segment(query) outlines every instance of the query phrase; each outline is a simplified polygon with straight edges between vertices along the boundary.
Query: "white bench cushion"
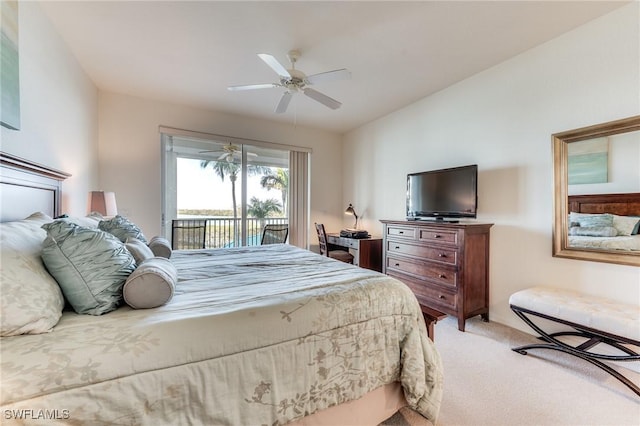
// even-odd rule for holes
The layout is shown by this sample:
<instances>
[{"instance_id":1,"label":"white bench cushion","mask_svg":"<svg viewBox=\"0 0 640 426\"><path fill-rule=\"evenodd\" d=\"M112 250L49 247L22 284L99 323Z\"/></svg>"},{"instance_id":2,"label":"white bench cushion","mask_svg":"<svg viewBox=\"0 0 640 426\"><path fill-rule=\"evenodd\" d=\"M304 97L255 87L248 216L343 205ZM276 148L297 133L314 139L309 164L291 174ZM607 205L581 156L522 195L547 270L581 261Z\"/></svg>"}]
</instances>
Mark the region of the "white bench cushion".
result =
<instances>
[{"instance_id":1,"label":"white bench cushion","mask_svg":"<svg viewBox=\"0 0 640 426\"><path fill-rule=\"evenodd\" d=\"M640 341L640 306L621 303L607 299L567 290L547 287L533 287L512 294L509 300L510 305L514 305L522 308L605 332L637 341Z\"/></svg>"}]
</instances>

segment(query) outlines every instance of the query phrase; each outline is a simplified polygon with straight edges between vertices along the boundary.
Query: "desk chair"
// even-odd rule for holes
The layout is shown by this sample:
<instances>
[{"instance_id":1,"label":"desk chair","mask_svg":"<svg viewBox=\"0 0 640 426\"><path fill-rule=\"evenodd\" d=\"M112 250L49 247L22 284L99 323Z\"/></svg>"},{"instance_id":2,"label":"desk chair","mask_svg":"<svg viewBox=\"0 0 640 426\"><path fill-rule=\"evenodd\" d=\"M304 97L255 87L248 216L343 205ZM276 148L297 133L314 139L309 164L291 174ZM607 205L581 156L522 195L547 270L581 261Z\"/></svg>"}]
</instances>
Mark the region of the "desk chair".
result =
<instances>
[{"instance_id":1,"label":"desk chair","mask_svg":"<svg viewBox=\"0 0 640 426\"><path fill-rule=\"evenodd\" d=\"M174 219L172 222L172 249L204 249L206 242L206 220L192 219Z\"/></svg>"},{"instance_id":2,"label":"desk chair","mask_svg":"<svg viewBox=\"0 0 640 426\"><path fill-rule=\"evenodd\" d=\"M261 245L285 243L287 239L288 233L288 224L267 224L263 229L262 237L261 241Z\"/></svg>"},{"instance_id":3,"label":"desk chair","mask_svg":"<svg viewBox=\"0 0 640 426\"><path fill-rule=\"evenodd\" d=\"M341 250L329 250L328 247L326 232L323 224L316 223L315 225L318 236L320 250L320 254L343 262L353 264L354 258L352 254L347 251Z\"/></svg>"}]
</instances>

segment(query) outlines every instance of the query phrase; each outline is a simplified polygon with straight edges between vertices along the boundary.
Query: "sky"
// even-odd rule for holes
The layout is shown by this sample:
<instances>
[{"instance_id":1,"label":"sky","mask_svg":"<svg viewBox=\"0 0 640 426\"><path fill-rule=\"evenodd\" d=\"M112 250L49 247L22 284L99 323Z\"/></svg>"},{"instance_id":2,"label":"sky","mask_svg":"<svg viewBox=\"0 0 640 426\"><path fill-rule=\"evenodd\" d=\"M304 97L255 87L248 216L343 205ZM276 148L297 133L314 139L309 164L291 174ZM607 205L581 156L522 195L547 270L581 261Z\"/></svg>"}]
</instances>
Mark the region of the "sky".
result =
<instances>
[{"instance_id":1,"label":"sky","mask_svg":"<svg viewBox=\"0 0 640 426\"><path fill-rule=\"evenodd\" d=\"M210 166L203 170L200 165L200 160L178 158L177 165L178 178L177 183L177 209L225 209L232 210L231 184L227 175L223 182ZM260 176L248 176L248 199L254 196L261 200L273 198L281 203L281 192L277 190L268 191L260 186ZM236 183L236 193L238 205L240 205L241 181L240 176Z\"/></svg>"}]
</instances>

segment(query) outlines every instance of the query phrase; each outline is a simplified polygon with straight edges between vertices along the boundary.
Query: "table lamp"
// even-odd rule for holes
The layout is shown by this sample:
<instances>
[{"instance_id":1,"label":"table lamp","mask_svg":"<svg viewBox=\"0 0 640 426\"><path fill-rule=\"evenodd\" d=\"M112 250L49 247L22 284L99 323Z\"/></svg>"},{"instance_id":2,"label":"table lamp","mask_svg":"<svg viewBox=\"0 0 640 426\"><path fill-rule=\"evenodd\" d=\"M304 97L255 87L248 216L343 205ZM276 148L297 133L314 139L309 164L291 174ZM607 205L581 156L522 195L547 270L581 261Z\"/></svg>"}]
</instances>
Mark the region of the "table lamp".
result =
<instances>
[{"instance_id":1,"label":"table lamp","mask_svg":"<svg viewBox=\"0 0 640 426\"><path fill-rule=\"evenodd\" d=\"M350 203L346 210L345 209L345 214L352 215L356 218L355 219L354 229L357 229L358 221L358 217L351 203Z\"/></svg>"},{"instance_id":2,"label":"table lamp","mask_svg":"<svg viewBox=\"0 0 640 426\"><path fill-rule=\"evenodd\" d=\"M115 194L114 192L94 191L89 192L88 209L88 213L95 212L99 213L105 217L113 217L117 215L117 208Z\"/></svg>"}]
</instances>

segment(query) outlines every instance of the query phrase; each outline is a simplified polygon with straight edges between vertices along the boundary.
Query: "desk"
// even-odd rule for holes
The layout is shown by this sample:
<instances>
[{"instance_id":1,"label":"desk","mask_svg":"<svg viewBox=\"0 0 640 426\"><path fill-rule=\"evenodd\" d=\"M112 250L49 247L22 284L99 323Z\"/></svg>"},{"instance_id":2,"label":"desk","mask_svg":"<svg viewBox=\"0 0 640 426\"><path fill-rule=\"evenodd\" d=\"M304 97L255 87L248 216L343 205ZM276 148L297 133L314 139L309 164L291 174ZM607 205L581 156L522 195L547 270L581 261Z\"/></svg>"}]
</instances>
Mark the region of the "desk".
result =
<instances>
[{"instance_id":1,"label":"desk","mask_svg":"<svg viewBox=\"0 0 640 426\"><path fill-rule=\"evenodd\" d=\"M382 271L382 238L373 238L357 239L344 237L340 237L339 233L327 233L327 241L329 250L342 249L348 250L354 257L354 265L380 272Z\"/></svg>"}]
</instances>

